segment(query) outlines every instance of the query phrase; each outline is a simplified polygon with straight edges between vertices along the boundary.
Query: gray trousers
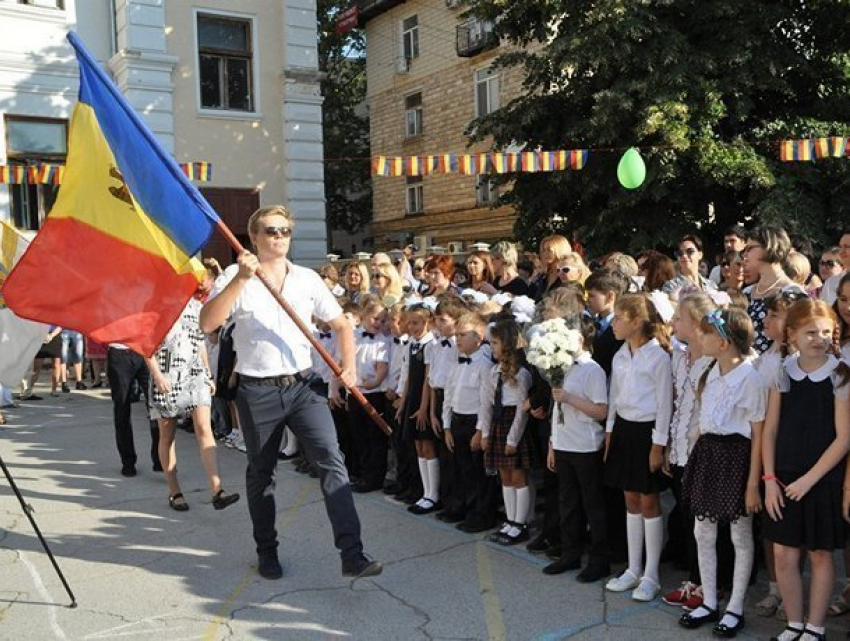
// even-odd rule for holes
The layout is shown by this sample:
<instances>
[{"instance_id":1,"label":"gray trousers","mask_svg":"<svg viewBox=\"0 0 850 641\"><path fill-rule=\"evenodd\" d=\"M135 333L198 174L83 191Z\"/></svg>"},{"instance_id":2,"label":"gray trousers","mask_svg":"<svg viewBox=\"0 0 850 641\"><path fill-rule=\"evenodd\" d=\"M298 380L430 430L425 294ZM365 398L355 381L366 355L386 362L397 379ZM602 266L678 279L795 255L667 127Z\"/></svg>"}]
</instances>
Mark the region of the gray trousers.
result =
<instances>
[{"instance_id":1,"label":"gray trousers","mask_svg":"<svg viewBox=\"0 0 850 641\"><path fill-rule=\"evenodd\" d=\"M239 385L236 402L247 451L246 489L257 553L262 554L276 550L278 543L276 528L275 473L284 427L289 427L298 439L308 458L318 466L321 488L334 535L335 545L340 551L343 562L362 553L359 519L354 504L348 476L338 442L327 399L311 387L311 381L293 383L286 387L247 385L243 382Z\"/></svg>"}]
</instances>

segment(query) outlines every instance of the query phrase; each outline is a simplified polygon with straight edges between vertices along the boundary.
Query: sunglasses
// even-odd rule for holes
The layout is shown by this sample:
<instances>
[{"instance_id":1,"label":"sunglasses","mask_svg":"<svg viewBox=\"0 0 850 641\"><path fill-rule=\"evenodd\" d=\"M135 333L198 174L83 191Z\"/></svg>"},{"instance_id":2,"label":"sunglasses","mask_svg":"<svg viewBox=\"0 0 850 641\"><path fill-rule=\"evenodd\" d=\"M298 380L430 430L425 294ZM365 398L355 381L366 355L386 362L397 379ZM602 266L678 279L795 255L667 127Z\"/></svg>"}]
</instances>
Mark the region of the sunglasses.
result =
<instances>
[{"instance_id":1,"label":"sunglasses","mask_svg":"<svg viewBox=\"0 0 850 641\"><path fill-rule=\"evenodd\" d=\"M674 254L678 257L686 256L691 257L699 251L695 248L692 247L682 250L677 249Z\"/></svg>"},{"instance_id":2,"label":"sunglasses","mask_svg":"<svg viewBox=\"0 0 850 641\"><path fill-rule=\"evenodd\" d=\"M289 238L292 233L292 228L287 226L268 226L264 228L265 234L270 237L279 237Z\"/></svg>"},{"instance_id":3,"label":"sunglasses","mask_svg":"<svg viewBox=\"0 0 850 641\"><path fill-rule=\"evenodd\" d=\"M374 279L384 278L386 277L384 274L380 273L373 273L372 275L371 273L371 278Z\"/></svg>"},{"instance_id":4,"label":"sunglasses","mask_svg":"<svg viewBox=\"0 0 850 641\"><path fill-rule=\"evenodd\" d=\"M566 267L558 267L557 269L557 273L568 274L571 272L573 268L568 266L564 266Z\"/></svg>"},{"instance_id":5,"label":"sunglasses","mask_svg":"<svg viewBox=\"0 0 850 641\"><path fill-rule=\"evenodd\" d=\"M829 260L821 260L819 263L820 267L833 268L841 265L840 261L831 259Z\"/></svg>"},{"instance_id":6,"label":"sunglasses","mask_svg":"<svg viewBox=\"0 0 850 641\"><path fill-rule=\"evenodd\" d=\"M423 271L424 268L421 266L414 266L413 269L413 271Z\"/></svg>"}]
</instances>

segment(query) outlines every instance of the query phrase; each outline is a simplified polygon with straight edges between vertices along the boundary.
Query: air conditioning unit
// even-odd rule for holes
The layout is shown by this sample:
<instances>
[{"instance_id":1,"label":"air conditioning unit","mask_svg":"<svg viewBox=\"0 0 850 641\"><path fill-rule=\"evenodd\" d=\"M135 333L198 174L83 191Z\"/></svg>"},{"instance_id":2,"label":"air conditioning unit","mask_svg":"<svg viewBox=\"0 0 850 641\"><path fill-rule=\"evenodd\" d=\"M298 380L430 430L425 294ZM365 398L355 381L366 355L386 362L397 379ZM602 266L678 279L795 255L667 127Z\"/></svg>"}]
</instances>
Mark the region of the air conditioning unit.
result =
<instances>
[{"instance_id":1,"label":"air conditioning unit","mask_svg":"<svg viewBox=\"0 0 850 641\"><path fill-rule=\"evenodd\" d=\"M409 72L409 61L405 56L400 56L396 58L396 72L400 74Z\"/></svg>"},{"instance_id":2,"label":"air conditioning unit","mask_svg":"<svg viewBox=\"0 0 850 641\"><path fill-rule=\"evenodd\" d=\"M447 244L447 249L449 254L462 254L464 251L464 243L461 241L449 241Z\"/></svg>"},{"instance_id":3,"label":"air conditioning unit","mask_svg":"<svg viewBox=\"0 0 850 641\"><path fill-rule=\"evenodd\" d=\"M446 0L446 7L451 9L453 8L457 8L460 4L460 0Z\"/></svg>"}]
</instances>

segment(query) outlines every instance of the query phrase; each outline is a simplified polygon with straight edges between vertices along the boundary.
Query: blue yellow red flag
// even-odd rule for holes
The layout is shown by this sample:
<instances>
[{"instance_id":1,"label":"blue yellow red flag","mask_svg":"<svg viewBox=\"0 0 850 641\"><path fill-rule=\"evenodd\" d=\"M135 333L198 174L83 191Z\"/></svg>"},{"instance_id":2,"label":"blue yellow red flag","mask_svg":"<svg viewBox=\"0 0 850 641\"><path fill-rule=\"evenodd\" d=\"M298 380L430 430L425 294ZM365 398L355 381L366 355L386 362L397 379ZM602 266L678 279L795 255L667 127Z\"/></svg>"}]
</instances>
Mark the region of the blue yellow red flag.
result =
<instances>
[{"instance_id":1,"label":"blue yellow red flag","mask_svg":"<svg viewBox=\"0 0 850 641\"><path fill-rule=\"evenodd\" d=\"M58 198L39 233L7 279L3 290L8 306L21 317L74 329L101 343L120 342L145 355L152 355L198 287L198 261L191 258L205 245L218 221L218 216L140 119L73 32L67 36L76 54L80 70L79 100L74 109L69 129L69 153Z\"/></svg>"}]
</instances>

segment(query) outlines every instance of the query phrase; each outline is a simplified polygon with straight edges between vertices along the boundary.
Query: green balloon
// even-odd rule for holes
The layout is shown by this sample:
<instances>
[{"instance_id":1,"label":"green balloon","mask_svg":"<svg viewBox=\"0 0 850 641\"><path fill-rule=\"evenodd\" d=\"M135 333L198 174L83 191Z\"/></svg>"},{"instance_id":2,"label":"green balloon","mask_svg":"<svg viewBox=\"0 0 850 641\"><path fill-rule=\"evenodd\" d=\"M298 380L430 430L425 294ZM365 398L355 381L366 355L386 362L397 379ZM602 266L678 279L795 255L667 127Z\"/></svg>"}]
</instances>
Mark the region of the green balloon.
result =
<instances>
[{"instance_id":1,"label":"green balloon","mask_svg":"<svg viewBox=\"0 0 850 641\"><path fill-rule=\"evenodd\" d=\"M618 165L617 174L620 184L627 189L635 189L642 185L646 176L646 168L643 160L636 148L630 148L623 155Z\"/></svg>"}]
</instances>

